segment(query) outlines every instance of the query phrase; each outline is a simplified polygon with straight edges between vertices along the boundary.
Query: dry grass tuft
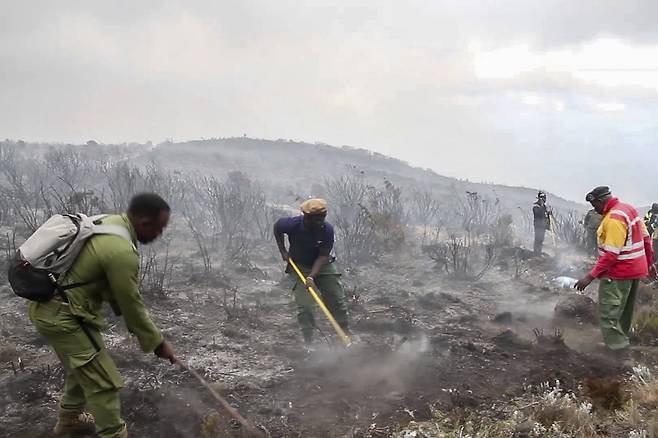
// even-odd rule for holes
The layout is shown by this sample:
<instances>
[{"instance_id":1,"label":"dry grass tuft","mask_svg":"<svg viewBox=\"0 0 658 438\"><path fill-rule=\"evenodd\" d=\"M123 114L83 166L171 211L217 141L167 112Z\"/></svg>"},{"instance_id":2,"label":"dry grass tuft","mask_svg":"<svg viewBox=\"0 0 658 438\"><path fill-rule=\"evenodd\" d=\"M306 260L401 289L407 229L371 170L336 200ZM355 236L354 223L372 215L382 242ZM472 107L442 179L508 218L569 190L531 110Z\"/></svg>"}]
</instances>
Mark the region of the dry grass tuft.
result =
<instances>
[{"instance_id":1,"label":"dry grass tuft","mask_svg":"<svg viewBox=\"0 0 658 438\"><path fill-rule=\"evenodd\" d=\"M212 413L205 416L202 423L201 430L201 438L220 438L222 418L218 413Z\"/></svg>"},{"instance_id":2,"label":"dry grass tuft","mask_svg":"<svg viewBox=\"0 0 658 438\"><path fill-rule=\"evenodd\" d=\"M620 380L615 378L587 378L584 382L585 393L592 401L593 406L597 409L614 410L618 410L622 408L628 397L622 390L622 384Z\"/></svg>"},{"instance_id":3,"label":"dry grass tuft","mask_svg":"<svg viewBox=\"0 0 658 438\"><path fill-rule=\"evenodd\" d=\"M632 335L633 339L643 345L651 344L658 336L658 315L654 310L640 312L637 316L636 316L633 323L631 335Z\"/></svg>"},{"instance_id":4,"label":"dry grass tuft","mask_svg":"<svg viewBox=\"0 0 658 438\"><path fill-rule=\"evenodd\" d=\"M553 389L547 385L543 385L544 392L537 401L537 404L532 408L531 418L548 430L556 433L567 433L574 436L585 437L597 437L595 422L595 418L591 411L592 405L587 402L579 402L573 393L566 392L561 389L558 381Z\"/></svg>"}]
</instances>

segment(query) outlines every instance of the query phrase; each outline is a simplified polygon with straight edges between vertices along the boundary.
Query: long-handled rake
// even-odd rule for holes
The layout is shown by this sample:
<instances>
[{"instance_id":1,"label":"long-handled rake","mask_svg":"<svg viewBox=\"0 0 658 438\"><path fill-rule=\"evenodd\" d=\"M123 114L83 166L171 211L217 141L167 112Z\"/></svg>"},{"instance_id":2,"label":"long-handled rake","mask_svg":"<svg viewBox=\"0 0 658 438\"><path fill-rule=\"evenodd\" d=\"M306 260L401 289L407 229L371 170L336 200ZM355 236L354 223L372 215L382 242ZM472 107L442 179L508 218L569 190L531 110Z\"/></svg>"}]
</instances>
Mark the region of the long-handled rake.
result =
<instances>
[{"instance_id":1,"label":"long-handled rake","mask_svg":"<svg viewBox=\"0 0 658 438\"><path fill-rule=\"evenodd\" d=\"M243 426L249 437L258 438L267 438L266 434L247 419L244 417L234 408L198 373L181 360L175 358L175 363L188 372L193 376L203 385L231 416Z\"/></svg>"}]
</instances>

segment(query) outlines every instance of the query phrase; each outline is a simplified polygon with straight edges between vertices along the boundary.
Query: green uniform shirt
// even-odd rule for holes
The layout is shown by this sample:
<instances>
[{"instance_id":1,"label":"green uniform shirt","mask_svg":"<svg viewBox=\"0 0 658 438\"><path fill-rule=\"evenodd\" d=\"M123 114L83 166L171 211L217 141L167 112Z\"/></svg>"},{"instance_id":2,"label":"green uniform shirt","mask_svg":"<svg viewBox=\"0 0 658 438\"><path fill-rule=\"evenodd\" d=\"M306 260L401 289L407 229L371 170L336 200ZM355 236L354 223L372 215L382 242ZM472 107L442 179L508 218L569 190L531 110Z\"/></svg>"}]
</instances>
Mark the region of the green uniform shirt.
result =
<instances>
[{"instance_id":1,"label":"green uniform shirt","mask_svg":"<svg viewBox=\"0 0 658 438\"><path fill-rule=\"evenodd\" d=\"M96 235L91 237L66 275L61 281L62 285L83 282L94 282L85 286L66 291L72 313L83 318L86 323L101 330L106 328L107 324L101 310L104 301L109 302L115 312L122 314L129 331L136 336L144 352L152 352L162 343L163 337L153 322L144 304L138 288L139 280L139 257L136 247L136 235L126 214L109 216L103 220L104 224L122 225L128 229L133 239L132 243L121 237L113 235Z\"/></svg>"},{"instance_id":2,"label":"green uniform shirt","mask_svg":"<svg viewBox=\"0 0 658 438\"><path fill-rule=\"evenodd\" d=\"M602 220L602 216L593 209L592 209L587 212L584 221L584 227L589 231L596 232L600 225Z\"/></svg>"}]
</instances>

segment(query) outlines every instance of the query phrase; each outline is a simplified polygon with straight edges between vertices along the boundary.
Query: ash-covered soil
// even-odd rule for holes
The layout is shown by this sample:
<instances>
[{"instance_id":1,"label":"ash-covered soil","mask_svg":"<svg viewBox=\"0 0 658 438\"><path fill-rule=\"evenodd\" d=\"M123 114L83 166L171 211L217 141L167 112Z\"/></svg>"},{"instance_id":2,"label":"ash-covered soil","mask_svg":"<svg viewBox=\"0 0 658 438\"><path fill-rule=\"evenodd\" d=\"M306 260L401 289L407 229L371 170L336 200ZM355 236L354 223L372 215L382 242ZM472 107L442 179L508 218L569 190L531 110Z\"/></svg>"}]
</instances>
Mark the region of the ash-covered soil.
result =
<instances>
[{"instance_id":1,"label":"ash-covered soil","mask_svg":"<svg viewBox=\"0 0 658 438\"><path fill-rule=\"evenodd\" d=\"M514 270L503 261L477 283L447 279L418 253L402 257L386 257L372 264L344 273L343 279L350 297L351 324L358 341L349 348L343 348L319 313L316 351L307 354L302 347L287 279L283 278L281 266L272 260L261 260L258 270L224 270L236 291L235 299L225 284L181 271L166 297L145 295L154 318L182 358L206 377L240 412L275 437L386 437L410 421L429 420L433 406L456 418L476 410L483 416L497 417L506 402L523 393L528 386L558 379L565 390L576 389L585 379L622 376L627 372L624 364L599 352L600 334L589 318L556 316L553 310L561 295L575 293L558 289L550 281L558 275L577 275L586 262L580 257L532 261L527 272L515 280ZM120 321L115 320L105 339L128 384L122 394L124 416L132 437L241 437L241 430L191 375L140 351ZM3 287L0 301L1 423L3 437L46 437L56 420L57 399L64 374L53 353L31 326L25 313L26 303ZM636 354L642 361L653 362L653 351L646 348ZM588 293L594 299L595 284Z\"/></svg>"}]
</instances>

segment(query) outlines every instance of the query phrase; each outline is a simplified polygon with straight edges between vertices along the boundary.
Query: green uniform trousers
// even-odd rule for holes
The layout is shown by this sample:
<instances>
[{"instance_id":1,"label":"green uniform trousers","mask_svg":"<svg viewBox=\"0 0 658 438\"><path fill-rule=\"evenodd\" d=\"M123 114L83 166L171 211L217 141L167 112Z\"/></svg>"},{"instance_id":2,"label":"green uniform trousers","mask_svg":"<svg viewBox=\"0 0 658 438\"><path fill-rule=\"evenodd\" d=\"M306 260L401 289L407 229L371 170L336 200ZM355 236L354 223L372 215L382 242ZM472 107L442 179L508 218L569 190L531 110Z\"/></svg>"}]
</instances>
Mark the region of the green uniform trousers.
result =
<instances>
[{"instance_id":1,"label":"green uniform trousers","mask_svg":"<svg viewBox=\"0 0 658 438\"><path fill-rule=\"evenodd\" d=\"M125 436L125 424L121 417L119 390L125 385L113 360L105 347L101 333L95 328L86 325L88 333L92 336L101 350L96 349L77 319L70 312L67 304L57 298L45 303L30 302L29 316L37 331L46 338L55 351L66 371L66 375L63 393L60 402L60 415L65 416L82 412L86 405L95 418L97 435L102 438L116 438Z\"/></svg>"},{"instance_id":2,"label":"green uniform trousers","mask_svg":"<svg viewBox=\"0 0 658 438\"><path fill-rule=\"evenodd\" d=\"M604 342L607 347L614 350L625 348L629 345L629 332L631 327L639 280L623 280L601 279L599 287L599 301L600 325Z\"/></svg>"},{"instance_id":3,"label":"green uniform trousers","mask_svg":"<svg viewBox=\"0 0 658 438\"><path fill-rule=\"evenodd\" d=\"M318 291L324 303L336 321L344 330L348 330L348 316L347 307L344 289L340 279L340 274L333 263L329 263L323 267L315 279L315 283L320 290ZM296 280L293 288L293 292L297 309L297 318L305 340L310 342L315 327L314 308L318 305L294 272L292 274ZM307 267L299 267L307 276L311 269Z\"/></svg>"},{"instance_id":4,"label":"green uniform trousers","mask_svg":"<svg viewBox=\"0 0 658 438\"><path fill-rule=\"evenodd\" d=\"M597 256L599 255L598 242L597 229L588 229L586 233L586 248L590 254Z\"/></svg>"}]
</instances>

